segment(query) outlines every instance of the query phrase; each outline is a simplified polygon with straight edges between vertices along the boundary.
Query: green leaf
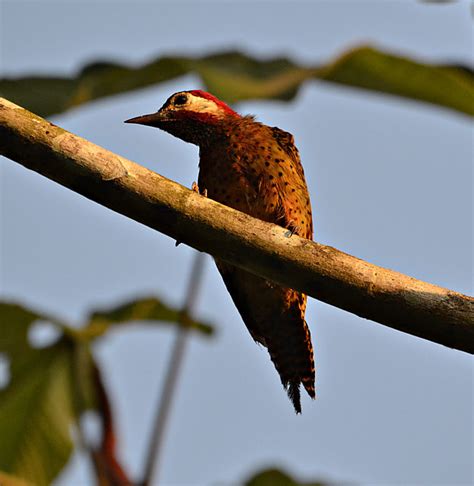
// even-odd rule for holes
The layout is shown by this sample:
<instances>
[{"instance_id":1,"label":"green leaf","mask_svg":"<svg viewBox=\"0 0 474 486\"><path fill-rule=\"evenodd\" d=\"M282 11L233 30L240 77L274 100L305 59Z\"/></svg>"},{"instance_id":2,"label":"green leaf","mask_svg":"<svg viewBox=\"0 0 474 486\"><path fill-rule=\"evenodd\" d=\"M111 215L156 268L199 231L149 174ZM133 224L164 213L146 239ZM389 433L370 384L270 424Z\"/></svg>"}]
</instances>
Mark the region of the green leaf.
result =
<instances>
[{"instance_id":1,"label":"green leaf","mask_svg":"<svg viewBox=\"0 0 474 486\"><path fill-rule=\"evenodd\" d=\"M315 74L315 69L298 66L288 59L281 58L265 61L254 59L237 51L209 56L202 59L197 63L195 69L201 77L207 89L220 98L230 103L251 99L278 99L288 101L294 98L301 83Z\"/></svg>"},{"instance_id":2,"label":"green leaf","mask_svg":"<svg viewBox=\"0 0 474 486\"><path fill-rule=\"evenodd\" d=\"M328 484L320 481L312 482L301 482L296 480L286 473L278 469L267 469L257 473L251 478L245 482L245 486L324 486Z\"/></svg>"},{"instance_id":3,"label":"green leaf","mask_svg":"<svg viewBox=\"0 0 474 486\"><path fill-rule=\"evenodd\" d=\"M401 97L433 104L469 115L474 115L474 76L471 69L463 66L429 64L368 46L360 46L344 53L339 57L323 65L302 66L289 59L283 58L260 60L240 52L224 52L197 58L187 57L162 57L142 66L132 67L118 63L96 62L86 66L75 77L39 76L0 79L0 94L40 115L46 116L63 112L71 108L103 97L134 90L167 81L191 72L199 76L207 89L225 101L231 103L251 99L269 99L292 100L297 93L303 82L316 79L322 81Z\"/></svg>"},{"instance_id":4,"label":"green leaf","mask_svg":"<svg viewBox=\"0 0 474 486\"><path fill-rule=\"evenodd\" d=\"M34 486L34 484L30 482L28 482L16 476L10 475L0 471L0 486Z\"/></svg>"},{"instance_id":5,"label":"green leaf","mask_svg":"<svg viewBox=\"0 0 474 486\"><path fill-rule=\"evenodd\" d=\"M431 65L386 53L367 47L362 47L349 52L340 58L334 63L320 69L319 76L324 80L346 85L426 102L450 108L469 115L474 116L474 74L467 68L453 66Z\"/></svg>"},{"instance_id":6,"label":"green leaf","mask_svg":"<svg viewBox=\"0 0 474 486\"><path fill-rule=\"evenodd\" d=\"M0 303L0 319L2 323L2 332L0 340L0 353L6 357L10 364L10 380L6 387L0 390L0 469L31 481L40 486L50 484L68 460L73 448L70 432L70 428L73 418L71 362L73 349L68 341L61 339L51 346L39 349L32 348L28 342L28 329L38 319L45 320L49 318L15 304Z\"/></svg>"},{"instance_id":7,"label":"green leaf","mask_svg":"<svg viewBox=\"0 0 474 486\"><path fill-rule=\"evenodd\" d=\"M112 328L120 325L136 323L153 325L160 324L174 324L183 325L206 335L211 335L213 332L213 328L210 324L187 318L182 323L182 316L180 310L167 305L158 299L153 297L134 300L125 304L121 304L106 311L97 311L91 314L89 322L80 332L81 337L88 340L101 336Z\"/></svg>"},{"instance_id":8,"label":"green leaf","mask_svg":"<svg viewBox=\"0 0 474 486\"><path fill-rule=\"evenodd\" d=\"M2 331L0 334L0 352L6 350L19 355L24 351L29 349L28 338L28 331L31 324L43 316L31 310L29 310L17 304L13 303L0 302L0 313L2 325Z\"/></svg>"},{"instance_id":9,"label":"green leaf","mask_svg":"<svg viewBox=\"0 0 474 486\"><path fill-rule=\"evenodd\" d=\"M0 319L2 326L0 337L0 354L10 364L8 384L0 389L0 469L30 481L39 486L50 484L66 464L72 452L71 428L75 425L83 412L89 409L96 410L102 419L102 448L95 451L100 457L102 466L125 482L126 476L115 456L115 433L112 420L112 412L104 385L100 377L100 371L91 352L88 341L83 339L79 332L50 317L13 303L0 302ZM31 328L38 320L56 323L63 332L54 344L39 349L31 346L28 337ZM5 479L0 472L0 485L18 486L12 478Z\"/></svg>"},{"instance_id":10,"label":"green leaf","mask_svg":"<svg viewBox=\"0 0 474 486\"><path fill-rule=\"evenodd\" d=\"M96 363L90 349L90 340L105 333L109 328L134 321L146 321L150 323L157 321L175 322L207 334L212 333L210 325L187 318L183 319L180 312L153 298L136 300L104 312L93 313L87 326L79 330L67 326L56 319L14 303L0 302L0 319L2 326L0 337L0 355L9 365L9 379L7 384L0 388L0 469L30 481L39 486L50 484L66 464L72 452L71 430L85 410L92 409L98 412L103 424L101 445L93 454L95 467L102 478L113 478L114 484L131 484L115 455L115 434L110 403ZM31 345L29 337L32 327L38 321L47 321L59 327L59 337L54 344L39 349ZM0 486L4 483L15 486L14 479L4 479L0 474Z\"/></svg>"},{"instance_id":11,"label":"green leaf","mask_svg":"<svg viewBox=\"0 0 474 486\"><path fill-rule=\"evenodd\" d=\"M71 362L71 367L72 377L74 384L74 392L72 396L74 403L74 408L76 416L77 421L83 412L89 410L96 410L101 407L97 389L96 376L98 365L94 358L88 342L81 339L78 339L73 342L73 354ZM80 334L76 333L75 335L76 339Z\"/></svg>"}]
</instances>

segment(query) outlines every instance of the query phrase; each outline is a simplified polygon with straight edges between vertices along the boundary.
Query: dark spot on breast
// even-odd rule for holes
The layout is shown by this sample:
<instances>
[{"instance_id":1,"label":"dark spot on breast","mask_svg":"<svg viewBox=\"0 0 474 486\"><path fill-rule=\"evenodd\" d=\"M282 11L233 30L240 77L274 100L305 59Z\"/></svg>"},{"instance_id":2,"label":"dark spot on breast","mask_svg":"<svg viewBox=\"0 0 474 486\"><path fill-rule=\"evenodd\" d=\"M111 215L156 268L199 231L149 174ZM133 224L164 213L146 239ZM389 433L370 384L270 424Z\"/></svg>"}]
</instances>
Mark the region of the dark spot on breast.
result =
<instances>
[{"instance_id":1,"label":"dark spot on breast","mask_svg":"<svg viewBox=\"0 0 474 486\"><path fill-rule=\"evenodd\" d=\"M270 180L273 180L274 178L273 174L272 176L271 174L269 177Z\"/></svg>"},{"instance_id":2,"label":"dark spot on breast","mask_svg":"<svg viewBox=\"0 0 474 486\"><path fill-rule=\"evenodd\" d=\"M274 188L276 187L276 183L272 183L271 187Z\"/></svg>"},{"instance_id":3,"label":"dark spot on breast","mask_svg":"<svg viewBox=\"0 0 474 486\"><path fill-rule=\"evenodd\" d=\"M293 187L292 192L295 192L295 188L294 189Z\"/></svg>"},{"instance_id":4,"label":"dark spot on breast","mask_svg":"<svg viewBox=\"0 0 474 486\"><path fill-rule=\"evenodd\" d=\"M283 174L281 171L278 173L279 177L282 177L283 175Z\"/></svg>"},{"instance_id":5,"label":"dark spot on breast","mask_svg":"<svg viewBox=\"0 0 474 486\"><path fill-rule=\"evenodd\" d=\"M289 184L289 182L285 182L285 186L288 186Z\"/></svg>"},{"instance_id":6,"label":"dark spot on breast","mask_svg":"<svg viewBox=\"0 0 474 486\"><path fill-rule=\"evenodd\" d=\"M271 164L269 162L265 162L265 166L269 167L268 166Z\"/></svg>"}]
</instances>

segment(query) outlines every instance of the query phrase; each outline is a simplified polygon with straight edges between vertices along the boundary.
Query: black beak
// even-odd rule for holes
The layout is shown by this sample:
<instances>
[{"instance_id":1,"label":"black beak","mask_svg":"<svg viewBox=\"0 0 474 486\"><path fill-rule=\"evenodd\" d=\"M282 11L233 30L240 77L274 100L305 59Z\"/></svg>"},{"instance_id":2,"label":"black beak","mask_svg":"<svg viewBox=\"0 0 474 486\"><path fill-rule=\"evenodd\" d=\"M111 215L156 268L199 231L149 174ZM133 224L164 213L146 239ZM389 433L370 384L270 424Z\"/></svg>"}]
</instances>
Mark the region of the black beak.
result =
<instances>
[{"instance_id":1,"label":"black beak","mask_svg":"<svg viewBox=\"0 0 474 486\"><path fill-rule=\"evenodd\" d=\"M144 115L132 118L124 121L124 123L129 123L138 124L155 127L159 127L161 122L163 122L167 117L160 111L155 113Z\"/></svg>"}]
</instances>

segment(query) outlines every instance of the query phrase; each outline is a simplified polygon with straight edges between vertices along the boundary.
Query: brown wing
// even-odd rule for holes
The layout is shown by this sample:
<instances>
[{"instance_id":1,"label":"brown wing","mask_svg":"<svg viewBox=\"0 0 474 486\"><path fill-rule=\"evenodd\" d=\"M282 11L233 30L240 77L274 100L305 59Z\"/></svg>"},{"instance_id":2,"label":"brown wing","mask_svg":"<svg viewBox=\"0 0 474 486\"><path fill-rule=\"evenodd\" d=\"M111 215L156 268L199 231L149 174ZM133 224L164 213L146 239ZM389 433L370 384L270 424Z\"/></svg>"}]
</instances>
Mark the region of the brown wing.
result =
<instances>
[{"instance_id":1,"label":"brown wing","mask_svg":"<svg viewBox=\"0 0 474 486\"><path fill-rule=\"evenodd\" d=\"M299 386L301 382L311 398L315 398L315 371L312 345L310 332L304 317L306 302L306 296L291 289L281 287L269 281L240 269L216 260L217 266L227 288L247 328L254 340L266 347L297 413L301 413L300 394Z\"/></svg>"},{"instance_id":2,"label":"brown wing","mask_svg":"<svg viewBox=\"0 0 474 486\"><path fill-rule=\"evenodd\" d=\"M304 180L304 171L302 166L300 160L299 152L294 143L294 139L293 135L277 127L270 127L274 138L278 144L287 154L295 162L296 168L300 178Z\"/></svg>"},{"instance_id":3,"label":"brown wing","mask_svg":"<svg viewBox=\"0 0 474 486\"><path fill-rule=\"evenodd\" d=\"M290 229L299 236L309 239L313 239L313 228L311 204L309 194L306 183L303 167L301 163L299 153L294 143L294 137L289 133L277 127L271 127L270 129L279 149L281 149L288 159L288 163L284 165L283 169L289 172L290 183L281 185L279 189L281 213L277 222L281 225Z\"/></svg>"}]
</instances>

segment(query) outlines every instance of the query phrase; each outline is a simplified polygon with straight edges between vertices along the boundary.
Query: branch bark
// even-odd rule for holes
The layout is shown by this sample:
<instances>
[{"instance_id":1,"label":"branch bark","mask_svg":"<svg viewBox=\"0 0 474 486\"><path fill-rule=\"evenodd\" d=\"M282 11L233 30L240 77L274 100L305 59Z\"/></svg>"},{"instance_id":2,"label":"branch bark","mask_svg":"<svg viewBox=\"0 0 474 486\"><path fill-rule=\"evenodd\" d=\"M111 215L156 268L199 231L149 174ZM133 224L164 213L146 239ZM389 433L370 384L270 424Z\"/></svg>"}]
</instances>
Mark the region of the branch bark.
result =
<instances>
[{"instance_id":1,"label":"branch bark","mask_svg":"<svg viewBox=\"0 0 474 486\"><path fill-rule=\"evenodd\" d=\"M290 235L286 229L256 219L206 198L137 164L68 132L0 97L0 153L13 160L107 207L193 247L283 285L294 288L327 303L398 330L453 348L474 354L474 298L371 264L333 248Z\"/></svg>"}]
</instances>

